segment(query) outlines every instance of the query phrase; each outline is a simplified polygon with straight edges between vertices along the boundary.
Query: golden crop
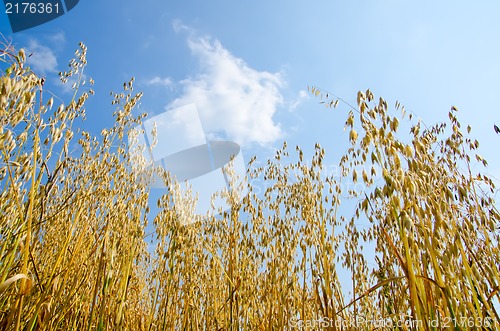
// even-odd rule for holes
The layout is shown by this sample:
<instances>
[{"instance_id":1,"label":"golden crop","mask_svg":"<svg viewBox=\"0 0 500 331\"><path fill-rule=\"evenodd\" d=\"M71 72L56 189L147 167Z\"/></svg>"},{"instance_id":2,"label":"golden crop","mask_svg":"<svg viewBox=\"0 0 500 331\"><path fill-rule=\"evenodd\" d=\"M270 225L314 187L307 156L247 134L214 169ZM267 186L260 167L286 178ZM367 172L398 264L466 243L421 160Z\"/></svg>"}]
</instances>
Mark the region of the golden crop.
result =
<instances>
[{"instance_id":1,"label":"golden crop","mask_svg":"<svg viewBox=\"0 0 500 331\"><path fill-rule=\"evenodd\" d=\"M81 92L86 49L82 43L68 71L60 74L63 81L76 78L75 95L69 104L53 107L54 98L45 99L43 80L24 66L24 53L5 47L0 58L10 66L0 78L0 184L0 330L290 330L294 329L363 330L392 330L499 329L500 320L493 302L497 300L500 285L498 236L499 214L493 198L495 184L483 173L472 170L476 161L486 164L483 158L474 154L479 144L461 132L455 108L450 111L450 121L422 130L420 122L411 127L411 135L401 137L404 113L393 115L384 99L375 100L371 91L361 92L346 121L352 146L341 159L342 176L324 176L324 149L317 143L310 163L304 162L302 150L297 147L297 157L290 156L286 143L264 167L255 167L255 157L248 166L249 180L264 180L267 189L259 193L249 184L249 194L240 202L223 192L233 207L221 216L186 226L179 224L177 215L190 205L172 207L173 197L166 193L157 201L158 215L150 215L148 180L153 170L139 169L125 141L144 116L132 117L132 110L143 94L133 94L133 79L124 85L124 92L113 94L116 123L96 137L73 127L74 120L85 116L84 102L94 91ZM352 214L346 214L340 205L348 193L358 201ZM148 249L146 225L154 221L155 249ZM345 190L344 182L362 181L363 190ZM373 247L376 265L368 262L367 247ZM341 270L349 271L351 284L342 283ZM167 174L161 173L168 185L177 185ZM422 322L396 326L401 320ZM339 100L330 100L326 106L336 107ZM321 91L312 87L312 94L324 95ZM376 326L376 321L395 323Z\"/></svg>"}]
</instances>

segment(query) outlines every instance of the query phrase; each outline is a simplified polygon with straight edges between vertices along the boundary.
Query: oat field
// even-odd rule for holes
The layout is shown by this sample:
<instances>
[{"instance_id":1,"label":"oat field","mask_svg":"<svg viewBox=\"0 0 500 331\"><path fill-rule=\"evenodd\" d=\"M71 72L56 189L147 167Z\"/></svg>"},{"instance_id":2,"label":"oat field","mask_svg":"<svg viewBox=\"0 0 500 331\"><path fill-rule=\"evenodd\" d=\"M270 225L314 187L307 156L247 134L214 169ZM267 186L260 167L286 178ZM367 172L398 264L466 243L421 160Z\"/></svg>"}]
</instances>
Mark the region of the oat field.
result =
<instances>
[{"instance_id":1,"label":"oat field","mask_svg":"<svg viewBox=\"0 0 500 331\"><path fill-rule=\"evenodd\" d=\"M256 179L266 182L266 191L256 193L250 184L248 194L240 201L222 191L232 208L220 216L186 226L179 223L177 215L184 206L172 207L172 196L168 192L156 202L157 216L151 213L148 183L154 170L160 173L168 186L175 186L174 180L158 169L137 167L136 156L128 152L127 141L145 115L133 116L132 110L143 94L134 92L132 80L124 84L122 91L113 95L115 124L96 137L76 127L75 121L85 117L85 102L92 94L92 80L82 85L87 50L82 43L67 72L61 73L61 79L75 84L73 100L64 105L44 90L44 80L28 69L24 52L3 45L0 56L4 70L0 78L0 330L414 330L445 330L500 329L498 307L500 276L499 227L500 216L494 198L497 191L494 181L485 175L487 162L476 151L479 145L470 127L462 128L458 109L451 108L448 121L427 127L397 104L393 107L368 91L358 93L357 105L347 113L336 109L338 101L315 87L310 89L335 115L346 117L345 128L349 133L350 148L339 161L342 176L323 176L325 151L318 142L314 147L312 160L305 160L301 148L284 146L260 168L253 158L248 166L249 183ZM145 228L155 226L154 250L148 248ZM347 195L356 203L354 210L346 215L342 203ZM371 243L376 264L368 263L366 244ZM346 182L361 183L362 190L346 190ZM350 272L350 284L345 283L340 276L340 269Z\"/></svg>"}]
</instances>

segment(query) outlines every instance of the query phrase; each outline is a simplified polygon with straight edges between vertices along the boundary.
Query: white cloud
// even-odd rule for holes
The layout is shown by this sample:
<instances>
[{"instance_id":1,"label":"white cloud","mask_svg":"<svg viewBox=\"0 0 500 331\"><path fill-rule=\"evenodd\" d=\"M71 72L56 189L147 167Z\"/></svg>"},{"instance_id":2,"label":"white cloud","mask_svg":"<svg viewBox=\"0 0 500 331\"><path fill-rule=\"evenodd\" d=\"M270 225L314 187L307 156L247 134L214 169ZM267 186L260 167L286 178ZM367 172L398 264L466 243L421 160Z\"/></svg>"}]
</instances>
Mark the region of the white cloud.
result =
<instances>
[{"instance_id":1,"label":"white cloud","mask_svg":"<svg viewBox=\"0 0 500 331\"><path fill-rule=\"evenodd\" d=\"M39 44L37 40L31 39L26 49L26 55L32 55L27 58L27 63L32 69L36 74L44 75L48 73L52 73L57 72L57 61L56 57L51 49L45 46Z\"/></svg>"},{"instance_id":2,"label":"white cloud","mask_svg":"<svg viewBox=\"0 0 500 331\"><path fill-rule=\"evenodd\" d=\"M63 44L66 42L66 38L65 33L64 31L60 31L48 37L51 42L58 44Z\"/></svg>"},{"instance_id":3,"label":"white cloud","mask_svg":"<svg viewBox=\"0 0 500 331\"><path fill-rule=\"evenodd\" d=\"M309 99L310 97L309 93L308 92L304 90L300 90L296 98L290 103L290 107L289 110L292 111L293 111L301 105L304 101Z\"/></svg>"},{"instance_id":4,"label":"white cloud","mask_svg":"<svg viewBox=\"0 0 500 331\"><path fill-rule=\"evenodd\" d=\"M172 25L175 32L178 33L182 31L187 31L191 33L195 32L193 30L193 29L183 24L182 21L178 20L174 20Z\"/></svg>"},{"instance_id":5,"label":"white cloud","mask_svg":"<svg viewBox=\"0 0 500 331\"><path fill-rule=\"evenodd\" d=\"M200 71L196 76L184 80L180 82L183 88L183 94L168 105L167 108L173 108L188 104L195 103L199 111L202 124L209 137L223 133L225 137L241 144L254 142L262 145L266 145L275 141L283 135L280 125L273 120L273 116L283 101L280 89L284 83L279 73L272 73L265 71L258 71L250 67L241 59L236 57L223 47L220 42L209 38L195 37L191 32L187 42L192 54L199 60ZM176 31L190 29L177 22L173 25Z\"/></svg>"},{"instance_id":6,"label":"white cloud","mask_svg":"<svg viewBox=\"0 0 500 331\"><path fill-rule=\"evenodd\" d=\"M156 76L151 79L147 81L146 80L146 85L155 85L164 87L170 89L172 89L173 85L172 79L168 77L162 78L158 76Z\"/></svg>"}]
</instances>

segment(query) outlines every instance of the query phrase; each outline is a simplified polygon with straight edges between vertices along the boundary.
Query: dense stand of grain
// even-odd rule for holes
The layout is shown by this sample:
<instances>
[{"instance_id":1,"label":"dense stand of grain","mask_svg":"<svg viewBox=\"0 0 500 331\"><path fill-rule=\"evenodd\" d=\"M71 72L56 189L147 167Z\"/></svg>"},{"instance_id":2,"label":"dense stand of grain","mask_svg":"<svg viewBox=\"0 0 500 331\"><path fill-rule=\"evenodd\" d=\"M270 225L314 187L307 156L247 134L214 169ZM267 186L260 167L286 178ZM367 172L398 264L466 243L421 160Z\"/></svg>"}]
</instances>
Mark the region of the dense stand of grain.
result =
<instances>
[{"instance_id":1,"label":"dense stand of grain","mask_svg":"<svg viewBox=\"0 0 500 331\"><path fill-rule=\"evenodd\" d=\"M228 194L224 195L233 207L221 216L187 226L178 223L177 213L190 206L172 206L172 196L165 194L158 202L159 213L154 219L156 249L147 249L145 229L150 220L148 182L151 170L139 169L135 154L129 154L126 141L143 117L134 118L131 111L142 95L133 93L133 80L125 84L123 93L114 94L116 124L95 137L72 126L74 120L85 116L84 103L93 92L90 84L82 85L86 48L81 44L68 72L60 73L63 81L75 82L75 96L67 105L55 106L51 95L43 91L44 80L25 67L25 54L4 46L0 58L8 68L0 78L0 329L13 330L287 330L291 329L374 330L500 328L500 320L493 304L498 298L500 280L498 239L499 214L494 201L495 186L476 164L486 162L474 152L479 143L461 131L455 108L449 112L449 122L423 129L421 123L411 125L411 135L398 132L399 122L406 116L397 104L393 115L383 99L375 101L371 92L359 93L357 107L348 114L346 124L352 146L341 159L342 176L324 176L324 150L317 144L311 162L305 162L300 148L290 157L286 143L264 167L255 167L255 158L250 162L248 176L266 183L265 192L255 192L253 185L242 202ZM358 200L352 215L343 214L340 202L346 194ZM361 246L372 241L378 266L368 263ZM343 183L360 181L364 189L345 192ZM351 272L349 285L341 282L340 269ZM336 106L338 102L328 100L327 106ZM175 185L164 173L166 184ZM318 95L323 92L313 88L311 92Z\"/></svg>"}]
</instances>

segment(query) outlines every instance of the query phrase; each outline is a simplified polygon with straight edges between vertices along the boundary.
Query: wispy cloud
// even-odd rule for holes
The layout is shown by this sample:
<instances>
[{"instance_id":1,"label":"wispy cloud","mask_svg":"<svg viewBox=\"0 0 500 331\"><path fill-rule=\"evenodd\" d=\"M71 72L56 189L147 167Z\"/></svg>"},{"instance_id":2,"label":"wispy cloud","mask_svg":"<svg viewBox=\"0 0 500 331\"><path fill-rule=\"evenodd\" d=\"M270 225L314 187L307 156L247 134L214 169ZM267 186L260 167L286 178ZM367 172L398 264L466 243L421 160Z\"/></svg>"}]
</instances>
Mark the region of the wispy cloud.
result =
<instances>
[{"instance_id":1,"label":"wispy cloud","mask_svg":"<svg viewBox=\"0 0 500 331\"><path fill-rule=\"evenodd\" d=\"M190 27L184 24L183 24L181 20L174 20L172 26L175 32L178 33L182 31L186 31L190 33L190 34L194 33L194 30Z\"/></svg>"},{"instance_id":2,"label":"wispy cloud","mask_svg":"<svg viewBox=\"0 0 500 331\"><path fill-rule=\"evenodd\" d=\"M27 64L38 74L45 75L51 73L57 72L57 59L55 55L51 49L45 46L40 44L36 39L32 39L28 42L28 46L26 48L26 54L30 55L27 59Z\"/></svg>"},{"instance_id":3,"label":"wispy cloud","mask_svg":"<svg viewBox=\"0 0 500 331\"><path fill-rule=\"evenodd\" d=\"M167 88L171 90L173 86L173 82L171 78L169 77L164 77L164 78L157 76L154 77L146 81L146 85L155 86L159 86Z\"/></svg>"},{"instance_id":4,"label":"wispy cloud","mask_svg":"<svg viewBox=\"0 0 500 331\"><path fill-rule=\"evenodd\" d=\"M217 136L222 134L225 138L233 140L241 144L248 143L255 143L266 145L273 142L284 135L279 124L274 121L273 116L283 103L283 99L280 89L285 83L279 73L272 73L251 68L244 60L235 56L222 46L220 42L207 37L195 36L192 30L178 22L174 22L174 30L179 31L189 31L188 45L192 53L199 61L200 69L196 75L180 82L183 90L182 95L169 104L166 108L172 108L191 103L195 103L199 111L201 120L205 130L210 136Z\"/></svg>"},{"instance_id":5,"label":"wispy cloud","mask_svg":"<svg viewBox=\"0 0 500 331\"><path fill-rule=\"evenodd\" d=\"M310 96L308 92L304 90L300 90L297 96L294 100L292 100L290 104L289 111L293 111L301 105L302 103L310 98Z\"/></svg>"},{"instance_id":6,"label":"wispy cloud","mask_svg":"<svg viewBox=\"0 0 500 331\"><path fill-rule=\"evenodd\" d=\"M56 33L55 33L47 38L53 43L57 44L62 45L60 44L65 44L66 40L65 32L64 31L60 31Z\"/></svg>"}]
</instances>

